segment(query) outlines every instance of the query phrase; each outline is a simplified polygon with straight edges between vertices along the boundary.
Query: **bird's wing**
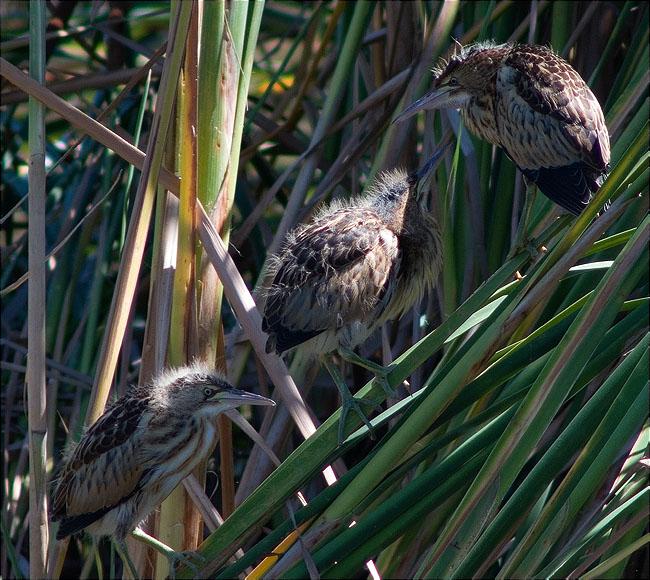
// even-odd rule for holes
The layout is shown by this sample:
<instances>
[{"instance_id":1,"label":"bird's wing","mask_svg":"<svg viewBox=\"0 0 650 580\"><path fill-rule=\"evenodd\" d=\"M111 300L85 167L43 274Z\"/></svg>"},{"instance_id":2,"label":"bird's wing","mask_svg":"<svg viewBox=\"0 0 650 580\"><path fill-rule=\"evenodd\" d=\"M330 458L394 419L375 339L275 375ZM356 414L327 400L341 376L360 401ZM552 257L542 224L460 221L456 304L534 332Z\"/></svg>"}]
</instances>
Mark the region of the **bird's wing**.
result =
<instances>
[{"instance_id":1,"label":"bird's wing","mask_svg":"<svg viewBox=\"0 0 650 580\"><path fill-rule=\"evenodd\" d=\"M384 226L379 216L369 208L358 208L353 211L346 207L322 215L314 222L303 228L290 238L278 258L277 270L268 293L262 328L271 335L269 345L279 353L327 330L337 329L356 320L366 320L386 303L386 293L390 291L391 270L395 267L397 252L397 236Z\"/></svg>"},{"instance_id":2,"label":"bird's wing","mask_svg":"<svg viewBox=\"0 0 650 580\"><path fill-rule=\"evenodd\" d=\"M141 456L138 441L137 427L144 417L148 402L146 398L127 396L107 410L97 422L92 425L68 458L56 482L52 498L52 516L54 520L79 516L87 520L89 515L96 514L94 519L98 519L111 508L125 501L137 491L148 466ZM93 520L84 523L88 526Z\"/></svg>"},{"instance_id":3,"label":"bird's wing","mask_svg":"<svg viewBox=\"0 0 650 580\"><path fill-rule=\"evenodd\" d=\"M534 46L520 45L505 59L503 73L499 74L497 82L510 83L513 89L509 105L511 118L518 126L523 137L518 145L525 148L527 143L538 140L534 149L538 152L537 158L546 162L546 167L561 166L582 161L599 171L605 171L610 159L609 137L601 107L586 83L573 68L547 48ZM522 165L516 160L522 169L537 169L533 155L526 165ZM513 109L526 104L531 110L516 115Z\"/></svg>"}]
</instances>

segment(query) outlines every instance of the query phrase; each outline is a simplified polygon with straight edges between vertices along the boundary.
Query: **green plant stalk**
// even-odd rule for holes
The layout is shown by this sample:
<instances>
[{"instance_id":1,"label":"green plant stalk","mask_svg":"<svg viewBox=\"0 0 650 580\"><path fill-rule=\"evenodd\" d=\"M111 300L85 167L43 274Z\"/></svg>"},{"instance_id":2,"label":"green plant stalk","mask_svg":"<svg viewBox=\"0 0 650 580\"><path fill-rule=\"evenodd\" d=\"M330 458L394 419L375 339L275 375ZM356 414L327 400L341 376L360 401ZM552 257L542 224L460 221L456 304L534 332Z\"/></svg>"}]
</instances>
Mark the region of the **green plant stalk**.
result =
<instances>
[{"instance_id":1,"label":"green plant stalk","mask_svg":"<svg viewBox=\"0 0 650 580\"><path fill-rule=\"evenodd\" d=\"M208 559L225 560L236 548L251 526L258 525L267 520L280 504L315 473L320 469L321 465L330 460L332 455L337 449L337 431L340 412L336 412L322 425L314 435L304 442L270 475L204 543L200 548L200 553ZM489 298L523 263L524 257L512 259L494 274L454 313L442 324L401 356L394 362L395 368L388 378L390 384L395 387L427 360L443 343L446 338L474 311L486 302ZM374 392L382 389L372 381L358 393L365 397ZM189 577L189 571L180 570L179 577ZM350 416L349 421L350 426L354 418Z\"/></svg>"},{"instance_id":2,"label":"green plant stalk","mask_svg":"<svg viewBox=\"0 0 650 580\"><path fill-rule=\"evenodd\" d=\"M556 51L560 51L565 45L571 34L573 20L572 15L574 4L565 0L561 0L552 3L552 20L553 24L551 32L551 45Z\"/></svg>"},{"instance_id":3,"label":"green plant stalk","mask_svg":"<svg viewBox=\"0 0 650 580\"><path fill-rule=\"evenodd\" d=\"M375 5L367 0L360 0L354 4L354 12L344 40L328 91L327 97L310 141L310 147L320 142L326 135L328 129L331 124L347 90L352 69L357 56L359 46L363 38L367 22ZM304 202L307 190L313 179L317 165L317 154L311 154L304 161L295 182L281 221L278 227L274 242L269 250L271 254L278 250L280 243L293 224L297 212Z\"/></svg>"},{"instance_id":4,"label":"green plant stalk","mask_svg":"<svg viewBox=\"0 0 650 580\"><path fill-rule=\"evenodd\" d=\"M544 261L543 266L537 270L535 280L539 279L558 262L583 233L597 212L604 204L606 200L612 198L614 191L624 182L627 175L636 164L637 160L647 148L649 123L646 121L644 128L637 134L634 140L585 211L573 223Z\"/></svg>"},{"instance_id":5,"label":"green plant stalk","mask_svg":"<svg viewBox=\"0 0 650 580\"><path fill-rule=\"evenodd\" d=\"M230 28L235 40L235 54L238 55L237 61L241 66L238 83L237 96L231 145L225 178L225 187L223 192L227 197L226 207L221 237L225 244L229 243L232 208L234 202L240 156L240 152L252 69L257 41L265 0L255 0L250 4L252 7L249 20L247 25L247 5L242 2L233 2L231 10ZM217 312L220 312L223 298L223 287L218 284L215 298Z\"/></svg>"},{"instance_id":6,"label":"green plant stalk","mask_svg":"<svg viewBox=\"0 0 650 580\"><path fill-rule=\"evenodd\" d=\"M599 79L604 65L611 60L612 53L619 45L620 41L619 37L624 24L629 16L634 3L628 0L620 11L616 23L612 32L610 35L606 46L597 65L589 78L588 84L591 88Z\"/></svg>"},{"instance_id":7,"label":"green plant stalk","mask_svg":"<svg viewBox=\"0 0 650 580\"><path fill-rule=\"evenodd\" d=\"M231 31L226 25L226 8L224 0L205 3L200 40L198 74L199 81L198 96L199 109L198 113L197 182L197 195L214 223L223 220L223 214L229 210L220 199L224 188L224 178L228 170L228 162L231 152L236 80L238 76L237 57L233 55L233 39ZM208 264L201 246L197 244L195 269L196 273L197 328L198 356L204 360L217 361L220 328L220 290L217 274ZM248 3L232 3L236 13L247 10Z\"/></svg>"},{"instance_id":8,"label":"green plant stalk","mask_svg":"<svg viewBox=\"0 0 650 580\"><path fill-rule=\"evenodd\" d=\"M305 506L294 514L295 523L289 518L251 548L245 552L244 556L231 565L220 571L216 578L225 580L236 577L244 572L247 567L254 565L267 555L298 525L319 514L341 491L369 459L369 456L342 475L334 485L326 487L322 492Z\"/></svg>"},{"instance_id":9,"label":"green plant stalk","mask_svg":"<svg viewBox=\"0 0 650 580\"><path fill-rule=\"evenodd\" d=\"M241 39L242 45L236 54L243 54L241 65L242 70L239 79L231 152L229 164L229 173L227 179L227 190L229 197L228 207L231 208L234 200L236 181L239 165L239 158L244 125L245 121L251 75L264 6L264 0L254 0L247 25L245 14L238 16L241 21ZM223 239L226 244L231 231L228 227ZM227 219L229 224L231 216L229 211ZM244 32L246 37L244 42Z\"/></svg>"},{"instance_id":10,"label":"green plant stalk","mask_svg":"<svg viewBox=\"0 0 650 580\"><path fill-rule=\"evenodd\" d=\"M647 351L650 340L646 336L613 372L557 438L498 513L477 541L462 559L454 573L457 578L468 577L482 572L493 559L500 546L506 543L525 516L527 507L535 500L535 494L547 487L588 437L590 433L583 427L600 420L615 397L620 387Z\"/></svg>"},{"instance_id":11,"label":"green plant stalk","mask_svg":"<svg viewBox=\"0 0 650 580\"><path fill-rule=\"evenodd\" d=\"M427 574L439 571L434 564L453 541L456 546L463 546L463 538L457 537L458 530L469 514L481 510L485 522L493 517L496 509L528 457L564 400L568 391L593 352L599 339L606 331L628 293L645 270L645 243L649 220L646 218L599 285L592 299L575 320L531 389L519 410L510 427L499 442L478 477L473 484L428 556ZM587 332L591 333L589 342L580 339Z\"/></svg>"},{"instance_id":12,"label":"green plant stalk","mask_svg":"<svg viewBox=\"0 0 650 580\"><path fill-rule=\"evenodd\" d=\"M29 203L28 264L29 272L27 326L28 349L26 378L29 457L29 575L33 578L45 577L49 543L46 471L47 467L47 402L46 379L46 291L45 248L46 232L45 228L46 198L45 147L46 140L45 123L45 107L30 95L28 109L29 168L28 177L29 188L28 199ZM44 84L46 60L45 39L46 5L44 1L32 1L29 6L29 62L30 76L40 84Z\"/></svg>"},{"instance_id":13,"label":"green plant stalk","mask_svg":"<svg viewBox=\"0 0 650 580\"><path fill-rule=\"evenodd\" d=\"M647 386L646 373L647 347L643 361L639 361L588 442L534 525L514 551L500 572L501 576L507 578L509 574L521 574L523 570L530 571L538 569L549 548L558 540L564 528L569 526L588 498L598 490L604 477L617 457L619 450L643 422L647 415L647 408L644 403L648 396L644 391Z\"/></svg>"},{"instance_id":14,"label":"green plant stalk","mask_svg":"<svg viewBox=\"0 0 650 580\"><path fill-rule=\"evenodd\" d=\"M87 415L87 423L92 424L103 412L110 389L130 310L132 305L152 214L158 180L167 136L172 117L172 111L178 75L180 71L183 51L180 47L184 46L192 6L192 2L180 2L177 17L173 19L173 37L168 48L169 58L165 60L161 82L162 91L157 101L160 105L155 111L151 133L158 138L150 139L141 179L133 209L105 333Z\"/></svg>"},{"instance_id":15,"label":"green plant stalk","mask_svg":"<svg viewBox=\"0 0 650 580\"><path fill-rule=\"evenodd\" d=\"M443 309L443 315L447 316L457 308L460 294L457 274L457 246L455 241L456 215L450 215L443 209L442 214L442 231L443 253L445 257L445 267L442 273L442 280L444 300ZM443 197L442 208L454 208L458 204L454 203L454 193L457 189L458 183L464 185L462 179L458 178L461 154L461 140L462 124L457 137L448 184Z\"/></svg>"},{"instance_id":16,"label":"green plant stalk","mask_svg":"<svg viewBox=\"0 0 650 580\"><path fill-rule=\"evenodd\" d=\"M171 293L171 307L168 320L169 328L167 351L167 363L176 367L186 364L193 355L193 335L196 330L194 284L195 224L195 212L197 189L197 158L196 143L193 133L198 117L197 89L198 11L195 5L190 22L183 67L179 77L176 128L176 166L181 177L178 211L178 225L176 247L176 260ZM177 550L192 549L197 545L196 539L200 526L194 525L197 521L195 509L182 486L177 486L161 505L158 517L158 537L167 545ZM156 552L156 577L166 577L169 573L169 564L165 556ZM167 205L167 192L163 190L158 193L163 206ZM200 466L195 473L201 479ZM161 306L160 299L154 307ZM156 320L161 317L156 313ZM164 274L159 270L158 275Z\"/></svg>"},{"instance_id":17,"label":"green plant stalk","mask_svg":"<svg viewBox=\"0 0 650 580\"><path fill-rule=\"evenodd\" d=\"M196 176L197 169L195 141L192 134L196 122L197 106L197 96L193 80L196 73L196 63L191 64L189 54L195 47L188 46L186 50L185 69L181 75L179 95L178 136L177 144L180 155L179 169L182 176L179 202L177 256L173 283L168 355L169 364L179 366L187 363L191 341L190 334L192 318L194 261L195 232Z\"/></svg>"},{"instance_id":18,"label":"green plant stalk","mask_svg":"<svg viewBox=\"0 0 650 580\"><path fill-rule=\"evenodd\" d=\"M373 552L367 552L365 558L394 541L410 525L443 501L451 490L457 490L463 481L468 481L468 474L464 473L462 478L456 481L454 477L463 472L476 472L481 465L481 461L468 461L468 457L485 459L490 445L496 441L507 425L513 413L508 411L496 418L453 451L439 463L433 465L421 474L381 503L372 511L358 510L357 525L346 529L319 548L312 556L319 570L324 571L334 566L338 575L342 574L335 562L364 544L375 530L383 530L381 543L373 542ZM303 578L307 572L303 561L290 571L283 574L283 578ZM440 482L446 482L441 487Z\"/></svg>"},{"instance_id":19,"label":"green plant stalk","mask_svg":"<svg viewBox=\"0 0 650 580\"><path fill-rule=\"evenodd\" d=\"M605 573L617 564L644 546L650 543L650 534L646 534L634 542L623 548L616 554L612 556L605 561L596 566L582 576L583 580L590 580L600 578L602 578Z\"/></svg>"},{"instance_id":20,"label":"green plant stalk","mask_svg":"<svg viewBox=\"0 0 650 580\"><path fill-rule=\"evenodd\" d=\"M646 491L646 481L639 482L638 478L628 483L627 490L633 491L630 500L619 505L616 510L610 509L612 502L599 514L596 524L567 551L563 551L539 572L542 577L565 577L579 566L582 568L586 559L593 559L595 550L609 542L612 538L612 532L617 531L626 526L640 516L641 523L635 526L632 522L632 528L625 535L633 534L631 541L636 540L644 532L647 510L639 500L644 497L644 490ZM622 537L600 559L605 558L631 542ZM624 577L623 570L613 578Z\"/></svg>"},{"instance_id":21,"label":"green plant stalk","mask_svg":"<svg viewBox=\"0 0 650 580\"><path fill-rule=\"evenodd\" d=\"M199 197L206 208L212 208L218 196L220 180L218 176L225 172L225 161L220 158L221 148L214 145L219 143L218 133L223 125L223 100L217 98L217 89L220 83L219 77L222 58L222 43L225 20L225 0L216 0L205 3L201 29L201 38L199 60L199 88L198 101L201 105L198 109L199 114L197 131L198 151L198 187Z\"/></svg>"}]
</instances>

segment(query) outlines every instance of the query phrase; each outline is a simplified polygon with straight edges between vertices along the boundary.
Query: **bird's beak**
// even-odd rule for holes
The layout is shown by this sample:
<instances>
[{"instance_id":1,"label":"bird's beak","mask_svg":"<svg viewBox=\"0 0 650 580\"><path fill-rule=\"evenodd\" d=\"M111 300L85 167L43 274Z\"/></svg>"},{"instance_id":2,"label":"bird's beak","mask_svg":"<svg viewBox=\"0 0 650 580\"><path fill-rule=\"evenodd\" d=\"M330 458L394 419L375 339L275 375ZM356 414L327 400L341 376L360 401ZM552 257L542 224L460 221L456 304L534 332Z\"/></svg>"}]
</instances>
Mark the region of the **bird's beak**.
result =
<instances>
[{"instance_id":1,"label":"bird's beak","mask_svg":"<svg viewBox=\"0 0 650 580\"><path fill-rule=\"evenodd\" d=\"M444 86L429 92L406 108L403 112L394 119L393 123L399 123L413 116L417 113L422 110L449 108L458 108L466 101L467 95L456 87Z\"/></svg>"},{"instance_id":2,"label":"bird's beak","mask_svg":"<svg viewBox=\"0 0 650 580\"><path fill-rule=\"evenodd\" d=\"M218 397L219 402L234 406L249 404L250 405L275 406L275 402L268 398L249 392L233 388L227 391L220 392Z\"/></svg>"}]
</instances>

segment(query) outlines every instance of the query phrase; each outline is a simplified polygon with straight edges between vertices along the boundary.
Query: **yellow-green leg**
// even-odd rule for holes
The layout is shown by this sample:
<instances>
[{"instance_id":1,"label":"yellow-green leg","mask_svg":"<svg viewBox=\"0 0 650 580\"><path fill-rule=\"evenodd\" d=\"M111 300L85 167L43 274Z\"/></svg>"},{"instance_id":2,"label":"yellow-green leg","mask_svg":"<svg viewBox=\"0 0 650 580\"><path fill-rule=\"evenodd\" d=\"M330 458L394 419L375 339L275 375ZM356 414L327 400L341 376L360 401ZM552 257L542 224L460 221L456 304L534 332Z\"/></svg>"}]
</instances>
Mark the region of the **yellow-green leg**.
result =
<instances>
[{"instance_id":1,"label":"yellow-green leg","mask_svg":"<svg viewBox=\"0 0 650 580\"><path fill-rule=\"evenodd\" d=\"M345 426L347 415L351 409L354 410L368 428L374 438L374 428L361 408L361 404L365 403L373 406L377 406L375 402L366 399L356 398L352 395L344 379L336 366L327 354L322 359L324 365L328 371L339 391L341 396L341 402L342 404L338 430L338 441L340 445L345 439Z\"/></svg>"},{"instance_id":2,"label":"yellow-green leg","mask_svg":"<svg viewBox=\"0 0 650 580\"><path fill-rule=\"evenodd\" d=\"M179 552L174 550L159 540L148 534L139 528L132 531L132 536L153 548L166 557L169 561L170 578L174 579L176 566L181 561L190 568L195 574L199 572L199 567L192 560L197 560L201 564L205 563L205 558L196 552Z\"/></svg>"},{"instance_id":3,"label":"yellow-green leg","mask_svg":"<svg viewBox=\"0 0 650 580\"><path fill-rule=\"evenodd\" d=\"M387 376L389 372L389 369L379 364L364 358L357 354L352 349L345 347L339 347L339 354L346 360L351 363L366 369L375 374L375 378L385 392L387 396L391 397L395 395L395 391L388 382Z\"/></svg>"},{"instance_id":4,"label":"yellow-green leg","mask_svg":"<svg viewBox=\"0 0 650 580\"><path fill-rule=\"evenodd\" d=\"M512 257L524 250L529 251L534 259L538 251L532 246L531 241L528 237L528 233L532 211L536 197L537 191L536 185L526 185L524 206L518 226L516 234L509 253L508 258Z\"/></svg>"},{"instance_id":5,"label":"yellow-green leg","mask_svg":"<svg viewBox=\"0 0 650 580\"><path fill-rule=\"evenodd\" d=\"M124 565L127 566L131 575L134 580L139 580L138 574L134 564L129 555L127 546L125 540L120 540L114 539L112 543L116 551L119 555ZM111 565L112 567L112 560Z\"/></svg>"}]
</instances>

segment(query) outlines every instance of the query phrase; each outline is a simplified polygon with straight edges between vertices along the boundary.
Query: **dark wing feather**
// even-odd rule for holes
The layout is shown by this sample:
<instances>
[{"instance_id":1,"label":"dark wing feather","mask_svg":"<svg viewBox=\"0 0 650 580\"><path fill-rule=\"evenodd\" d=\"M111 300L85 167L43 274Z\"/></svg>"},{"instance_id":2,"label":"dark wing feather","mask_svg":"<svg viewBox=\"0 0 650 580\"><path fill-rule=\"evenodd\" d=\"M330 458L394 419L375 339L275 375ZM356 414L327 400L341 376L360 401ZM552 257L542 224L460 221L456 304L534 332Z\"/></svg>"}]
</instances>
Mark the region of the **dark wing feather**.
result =
<instances>
[{"instance_id":1,"label":"dark wing feather","mask_svg":"<svg viewBox=\"0 0 650 580\"><path fill-rule=\"evenodd\" d=\"M148 468L140 458L136 431L149 403L147 397L132 397L126 396L109 408L85 433L80 442L66 460L54 484L51 512L52 519L67 521L61 533L68 529L79 530L100 518L111 509L127 500L137 491Z\"/></svg>"},{"instance_id":2,"label":"dark wing feather","mask_svg":"<svg viewBox=\"0 0 650 580\"><path fill-rule=\"evenodd\" d=\"M584 164L577 163L568 166L553 168L542 168L538 170L523 170L522 172L526 178L535 183L541 191L553 201L575 215L580 215L589 202L591 195L587 180L585 179Z\"/></svg>"},{"instance_id":3,"label":"dark wing feather","mask_svg":"<svg viewBox=\"0 0 650 580\"><path fill-rule=\"evenodd\" d=\"M56 540L61 540L69 536L79 532L98 520L116 506L107 506L93 512L79 515L80 516L63 517L60 522L56 535Z\"/></svg>"},{"instance_id":4,"label":"dark wing feather","mask_svg":"<svg viewBox=\"0 0 650 580\"><path fill-rule=\"evenodd\" d=\"M272 283L268 290L262 329L269 334L266 351L283 352L329 329L340 328L374 307L382 299L389 266L382 263L379 248L385 241L382 236L390 238L393 234L387 231L378 215L369 208L341 208L322 215L290 237L278 257L279 264Z\"/></svg>"},{"instance_id":5,"label":"dark wing feather","mask_svg":"<svg viewBox=\"0 0 650 580\"><path fill-rule=\"evenodd\" d=\"M529 180L534 181L545 195L574 214L579 214L589 201L592 192L597 191L608 169L609 153L609 137L600 105L580 75L566 62L544 47L521 45L514 48L506 59L497 79L499 106L499 132L503 147Z\"/></svg>"},{"instance_id":6,"label":"dark wing feather","mask_svg":"<svg viewBox=\"0 0 650 580\"><path fill-rule=\"evenodd\" d=\"M600 104L580 75L570 65L547 48L539 46L520 45L514 49L505 63L519 72L514 79L518 94L535 112L558 121L566 139L574 146L579 156L576 161L581 160L598 171L606 171L610 159L609 136Z\"/></svg>"}]
</instances>

